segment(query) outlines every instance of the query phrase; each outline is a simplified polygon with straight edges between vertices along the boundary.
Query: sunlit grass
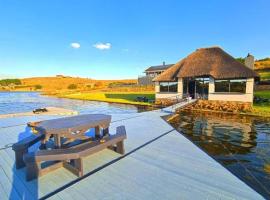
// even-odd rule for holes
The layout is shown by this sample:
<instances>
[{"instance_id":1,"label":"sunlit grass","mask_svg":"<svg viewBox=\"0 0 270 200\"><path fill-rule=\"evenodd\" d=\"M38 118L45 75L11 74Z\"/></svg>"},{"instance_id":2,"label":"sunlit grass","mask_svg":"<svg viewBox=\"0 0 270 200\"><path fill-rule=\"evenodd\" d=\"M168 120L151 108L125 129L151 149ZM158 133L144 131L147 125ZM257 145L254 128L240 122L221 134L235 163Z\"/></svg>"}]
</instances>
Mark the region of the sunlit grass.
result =
<instances>
[{"instance_id":1,"label":"sunlit grass","mask_svg":"<svg viewBox=\"0 0 270 200\"><path fill-rule=\"evenodd\" d=\"M88 100L95 101L99 101L117 103L131 104L138 105L150 105L150 103L142 102L137 102L135 101L136 97L143 96L147 97L150 100L154 100L155 96L154 92L123 92L119 93L115 92L98 92L92 93L88 92L90 93L82 93L62 94L57 96L67 98L73 99Z\"/></svg>"},{"instance_id":2,"label":"sunlit grass","mask_svg":"<svg viewBox=\"0 0 270 200\"><path fill-rule=\"evenodd\" d=\"M262 102L260 103L254 103L253 108L253 113L258 115L270 117L270 102ZM270 92L269 90L265 90L263 91L256 91L254 95L257 97L258 97L266 99L270 99Z\"/></svg>"},{"instance_id":3,"label":"sunlit grass","mask_svg":"<svg viewBox=\"0 0 270 200\"><path fill-rule=\"evenodd\" d=\"M257 97L263 98L270 99L270 90L264 90L262 91L256 91L254 95Z\"/></svg>"},{"instance_id":4,"label":"sunlit grass","mask_svg":"<svg viewBox=\"0 0 270 200\"><path fill-rule=\"evenodd\" d=\"M259 72L259 74L261 78L261 80L270 80L270 72L269 71L267 72Z\"/></svg>"}]
</instances>

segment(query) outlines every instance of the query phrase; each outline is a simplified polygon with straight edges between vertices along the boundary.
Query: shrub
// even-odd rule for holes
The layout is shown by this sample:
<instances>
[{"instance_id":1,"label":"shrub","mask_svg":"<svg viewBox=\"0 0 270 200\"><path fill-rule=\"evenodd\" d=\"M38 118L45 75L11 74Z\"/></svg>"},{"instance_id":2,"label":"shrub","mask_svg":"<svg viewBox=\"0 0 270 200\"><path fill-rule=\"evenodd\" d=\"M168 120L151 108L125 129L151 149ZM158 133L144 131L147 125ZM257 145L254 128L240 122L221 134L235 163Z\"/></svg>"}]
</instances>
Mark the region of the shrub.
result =
<instances>
[{"instance_id":1,"label":"shrub","mask_svg":"<svg viewBox=\"0 0 270 200\"><path fill-rule=\"evenodd\" d=\"M0 85L5 86L11 85L12 84L17 85L21 85L21 80L17 79L4 79L0 80Z\"/></svg>"},{"instance_id":2,"label":"shrub","mask_svg":"<svg viewBox=\"0 0 270 200\"><path fill-rule=\"evenodd\" d=\"M243 64L245 64L245 59L241 57L237 58L236 59L236 60Z\"/></svg>"},{"instance_id":3,"label":"shrub","mask_svg":"<svg viewBox=\"0 0 270 200\"><path fill-rule=\"evenodd\" d=\"M77 89L77 85L75 84L70 84L68 87L68 89L72 90Z\"/></svg>"},{"instance_id":4,"label":"shrub","mask_svg":"<svg viewBox=\"0 0 270 200\"><path fill-rule=\"evenodd\" d=\"M99 88L104 85L103 84L102 82L96 82L94 85L95 88Z\"/></svg>"},{"instance_id":5,"label":"shrub","mask_svg":"<svg viewBox=\"0 0 270 200\"><path fill-rule=\"evenodd\" d=\"M35 85L35 89L38 90L42 89L42 85Z\"/></svg>"}]
</instances>

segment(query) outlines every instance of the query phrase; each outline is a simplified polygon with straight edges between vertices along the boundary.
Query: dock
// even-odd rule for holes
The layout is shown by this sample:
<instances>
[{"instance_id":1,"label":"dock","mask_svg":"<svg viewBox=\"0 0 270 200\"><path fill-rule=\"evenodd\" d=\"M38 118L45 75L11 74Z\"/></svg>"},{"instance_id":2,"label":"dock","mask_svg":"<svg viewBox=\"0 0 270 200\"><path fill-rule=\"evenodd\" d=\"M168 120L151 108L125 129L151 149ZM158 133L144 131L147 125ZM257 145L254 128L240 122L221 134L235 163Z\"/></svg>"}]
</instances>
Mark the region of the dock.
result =
<instances>
[{"instance_id":1,"label":"dock","mask_svg":"<svg viewBox=\"0 0 270 200\"><path fill-rule=\"evenodd\" d=\"M0 189L1 199L53 199L57 200L68 199L265 199L260 195L218 163L172 127L164 120L161 117L169 114L173 108L170 108L153 111L140 113L126 114L118 114L112 115L112 123L110 128L110 132L115 132L116 126L125 125L127 132L127 139L125 142L126 154L122 156L110 150L105 150L85 158L84 161L84 168L85 176L78 178L62 168L48 174L37 180L29 182L25 181L25 169L16 170L14 166L14 153L10 147L13 143L17 142L20 134L25 131L27 122L55 118L61 116L47 115L6 118L0 119Z\"/></svg>"}]
</instances>

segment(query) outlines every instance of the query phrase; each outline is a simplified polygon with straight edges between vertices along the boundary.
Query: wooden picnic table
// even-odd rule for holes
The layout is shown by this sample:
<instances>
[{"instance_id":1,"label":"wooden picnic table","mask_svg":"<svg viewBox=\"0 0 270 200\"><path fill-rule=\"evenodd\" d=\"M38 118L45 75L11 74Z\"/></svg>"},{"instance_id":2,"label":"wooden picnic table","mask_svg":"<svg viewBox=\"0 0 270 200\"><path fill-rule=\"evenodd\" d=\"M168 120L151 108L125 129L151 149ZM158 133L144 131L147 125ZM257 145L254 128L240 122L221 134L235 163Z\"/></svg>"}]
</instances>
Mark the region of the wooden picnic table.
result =
<instances>
[{"instance_id":1,"label":"wooden picnic table","mask_svg":"<svg viewBox=\"0 0 270 200\"><path fill-rule=\"evenodd\" d=\"M111 116L102 114L87 114L85 115L81 115L43 121L35 123L28 123L28 126L32 127L38 132L21 140L13 145L12 148L15 152L16 164L16 168L19 169L26 166L26 179L31 180L61 167L65 168L77 176L83 176L83 163L82 158L95 153L104 149L110 149L120 154L124 154L124 141L126 138L126 131L124 126L120 126L116 127L116 134L109 134L109 127L111 120ZM28 152L30 147L40 141L41 141L41 149L34 152ZM95 128L95 138L86 135L85 133L91 128ZM54 147L50 147L50 143L46 143L52 136L54 139ZM101 138L101 128L103 133ZM71 143L75 140L77 140L75 143ZM43 166L47 161L48 163Z\"/></svg>"},{"instance_id":2,"label":"wooden picnic table","mask_svg":"<svg viewBox=\"0 0 270 200\"><path fill-rule=\"evenodd\" d=\"M43 147L52 135L54 139L54 144L56 148L61 148L62 144L61 142L61 138L65 138L65 143L68 143L78 139L84 140L90 138L84 134L91 128L95 128L95 137L100 138L100 132L101 128L104 136L109 133L108 129L111 121L111 116L103 114L86 114L84 115L80 115L69 117L48 120L42 121L35 126L35 129L41 134L45 135L41 142Z\"/></svg>"}]
</instances>

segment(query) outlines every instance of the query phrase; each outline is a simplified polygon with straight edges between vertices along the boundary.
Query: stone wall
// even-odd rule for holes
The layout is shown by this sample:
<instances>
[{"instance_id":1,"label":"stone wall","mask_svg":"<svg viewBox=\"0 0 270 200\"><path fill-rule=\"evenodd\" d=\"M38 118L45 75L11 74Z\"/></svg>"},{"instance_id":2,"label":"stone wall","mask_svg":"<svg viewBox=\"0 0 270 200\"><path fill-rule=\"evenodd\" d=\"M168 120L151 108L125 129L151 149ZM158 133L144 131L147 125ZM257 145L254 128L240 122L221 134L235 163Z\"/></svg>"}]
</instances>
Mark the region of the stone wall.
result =
<instances>
[{"instance_id":1,"label":"stone wall","mask_svg":"<svg viewBox=\"0 0 270 200\"><path fill-rule=\"evenodd\" d=\"M248 102L242 102L224 101L198 100L196 103L189 106L185 107L185 109L202 110L216 111L227 112L235 113L246 112L251 112L252 110L252 104Z\"/></svg>"},{"instance_id":2,"label":"stone wall","mask_svg":"<svg viewBox=\"0 0 270 200\"><path fill-rule=\"evenodd\" d=\"M176 99L164 98L159 98L161 99L156 99L155 103L157 106L164 107L170 106L176 103L177 103Z\"/></svg>"},{"instance_id":3,"label":"stone wall","mask_svg":"<svg viewBox=\"0 0 270 200\"><path fill-rule=\"evenodd\" d=\"M269 90L270 90L270 85L255 85L255 89L254 87L255 91Z\"/></svg>"}]
</instances>

